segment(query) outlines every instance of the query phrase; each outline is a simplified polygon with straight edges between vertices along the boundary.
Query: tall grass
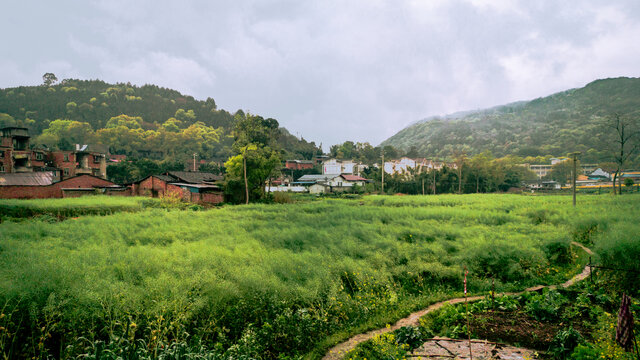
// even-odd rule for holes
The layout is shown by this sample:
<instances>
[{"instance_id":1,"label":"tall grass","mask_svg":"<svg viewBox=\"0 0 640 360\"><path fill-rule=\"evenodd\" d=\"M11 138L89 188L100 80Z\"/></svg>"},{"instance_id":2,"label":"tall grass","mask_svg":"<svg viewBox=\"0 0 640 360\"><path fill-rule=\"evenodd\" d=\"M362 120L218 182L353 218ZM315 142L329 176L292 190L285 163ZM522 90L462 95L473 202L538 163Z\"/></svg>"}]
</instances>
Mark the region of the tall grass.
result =
<instances>
[{"instance_id":1,"label":"tall grass","mask_svg":"<svg viewBox=\"0 0 640 360\"><path fill-rule=\"evenodd\" d=\"M118 343L141 344L154 356L172 344L184 344L228 357L248 356L269 359L284 355L318 354L331 343L358 330L381 324L444 296L459 294L462 289L462 267L471 268L469 290L476 293L488 291L494 278L497 290L511 290L540 283L554 283L570 277L575 256L568 244L578 218L601 213L608 228L637 216L637 196L581 198L580 208L572 210L567 197L503 195L444 196L416 197L371 196L355 200L337 199L289 204L236 206L197 212L142 209L135 213L118 212L110 216L86 216L54 223L35 220L0 223L0 307L5 314L0 323L18 342L0 336L0 352L17 357L72 357L92 351L82 344L104 341L117 349Z\"/></svg>"}]
</instances>

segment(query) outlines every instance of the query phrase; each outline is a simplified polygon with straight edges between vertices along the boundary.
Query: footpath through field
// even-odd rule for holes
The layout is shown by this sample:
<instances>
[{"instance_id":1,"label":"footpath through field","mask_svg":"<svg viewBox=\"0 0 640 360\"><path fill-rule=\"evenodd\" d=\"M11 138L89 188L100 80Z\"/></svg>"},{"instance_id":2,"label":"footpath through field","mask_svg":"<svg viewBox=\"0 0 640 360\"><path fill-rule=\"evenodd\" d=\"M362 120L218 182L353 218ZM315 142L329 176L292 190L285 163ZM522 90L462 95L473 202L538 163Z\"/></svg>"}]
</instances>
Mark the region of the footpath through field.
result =
<instances>
[{"instance_id":1,"label":"footpath through field","mask_svg":"<svg viewBox=\"0 0 640 360\"><path fill-rule=\"evenodd\" d=\"M393 331L406 326L415 326L419 325L419 319L425 315L440 308L446 304L456 304L464 302L466 298L462 297L447 300L435 303L425 309L415 312L404 318L399 320L391 326L356 335L346 341L331 348L322 360L336 360L340 359L348 352L354 349L360 343L369 340L378 335ZM513 292L503 293L503 295L514 296L533 291L538 291L544 288L553 289L560 287L566 288L588 277L592 269L587 265L580 274L575 275L574 277L562 284L558 285L540 285L528 288L520 292ZM577 242L572 242L572 244L581 248L590 255L594 254L590 249ZM467 301L471 302L483 299L486 296L475 296L471 297L467 297Z\"/></svg>"}]
</instances>

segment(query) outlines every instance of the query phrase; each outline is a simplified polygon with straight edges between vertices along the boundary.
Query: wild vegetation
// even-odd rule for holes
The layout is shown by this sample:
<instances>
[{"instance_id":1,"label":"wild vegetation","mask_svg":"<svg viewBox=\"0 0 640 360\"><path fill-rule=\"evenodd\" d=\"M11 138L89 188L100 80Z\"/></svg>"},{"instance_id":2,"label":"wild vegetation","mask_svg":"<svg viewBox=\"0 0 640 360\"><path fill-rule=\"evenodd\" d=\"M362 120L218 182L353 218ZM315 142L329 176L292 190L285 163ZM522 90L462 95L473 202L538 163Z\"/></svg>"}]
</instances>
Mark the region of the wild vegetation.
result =
<instances>
[{"instance_id":1,"label":"wild vegetation","mask_svg":"<svg viewBox=\"0 0 640 360\"><path fill-rule=\"evenodd\" d=\"M411 125L384 141L381 145L391 145L407 152L413 145L422 156L447 158L455 150L460 150L472 155L488 151L498 157L509 155L530 156L534 157L550 155L561 156L574 151L580 151L582 161L590 163L595 163L614 160L613 155L607 146L615 141L614 134L606 128L607 118L616 113L637 121L640 116L640 78L617 78L594 81L583 88L573 89L530 101L519 102L484 110L457 113L449 116L428 118ZM629 162L640 165L637 152Z\"/></svg>"},{"instance_id":2,"label":"wild vegetation","mask_svg":"<svg viewBox=\"0 0 640 360\"><path fill-rule=\"evenodd\" d=\"M590 278L567 289L547 290L526 293L516 296L488 295L485 299L469 304L447 305L422 317L419 327L403 327L391 333L386 333L359 345L344 357L351 359L402 358L425 341L437 336L466 339L469 335L473 338L517 345L540 351L542 358L586 360L607 359L636 359L636 353L626 351L615 341L617 318L622 294L631 296L630 310L636 319L640 316L640 291L636 285L640 279L640 244L635 237L640 229L635 215L618 218L610 214L586 215L573 223L571 234L572 239L593 248L597 254L592 260L597 267ZM534 222L546 222L546 216L533 216ZM562 255L557 261L562 262L568 259ZM640 335L636 333L636 343L640 339Z\"/></svg>"},{"instance_id":3,"label":"wild vegetation","mask_svg":"<svg viewBox=\"0 0 640 360\"><path fill-rule=\"evenodd\" d=\"M0 354L10 357L164 358L179 356L192 359L318 357L331 345L363 330L381 326L433 302L461 294L463 266L470 268L469 292L476 294L489 292L495 279L495 291L517 290L530 285L562 282L582 266L570 241L594 242L604 264L624 255L634 263L640 258L637 245L625 234L626 226L637 224L638 196L584 196L575 210L565 196L479 195L416 197L367 196L357 199L331 199L290 203L220 208L197 212L162 208L144 209L134 213L117 212L109 216L88 215L62 221L43 221L37 218L0 223ZM135 204L140 199L122 199Z\"/></svg>"}]
</instances>

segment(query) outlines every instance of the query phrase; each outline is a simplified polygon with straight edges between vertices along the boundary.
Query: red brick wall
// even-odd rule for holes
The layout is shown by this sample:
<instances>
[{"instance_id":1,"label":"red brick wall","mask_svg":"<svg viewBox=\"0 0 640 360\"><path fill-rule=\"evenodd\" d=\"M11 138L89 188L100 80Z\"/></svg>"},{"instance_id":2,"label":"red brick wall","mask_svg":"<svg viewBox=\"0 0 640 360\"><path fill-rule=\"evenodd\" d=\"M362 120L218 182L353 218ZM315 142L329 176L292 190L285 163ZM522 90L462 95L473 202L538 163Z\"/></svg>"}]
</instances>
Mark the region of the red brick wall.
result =
<instances>
[{"instance_id":1,"label":"red brick wall","mask_svg":"<svg viewBox=\"0 0 640 360\"><path fill-rule=\"evenodd\" d=\"M0 152L2 152L5 154L2 156L0 156L0 165L4 165L4 171L7 173L11 172L11 150L8 148L4 148L0 147Z\"/></svg>"},{"instance_id":2,"label":"red brick wall","mask_svg":"<svg viewBox=\"0 0 640 360\"><path fill-rule=\"evenodd\" d=\"M167 187L167 183L164 181L153 176L152 175L138 184L135 184L135 195L142 196L153 196L153 189L156 192L158 197L163 197Z\"/></svg>"},{"instance_id":3,"label":"red brick wall","mask_svg":"<svg viewBox=\"0 0 640 360\"><path fill-rule=\"evenodd\" d=\"M61 169L61 174L63 178L67 178L71 177L75 175L75 166L76 168L75 161L76 161L75 154L71 151L57 151L50 153L53 158L54 166ZM69 157L69 161L64 161L64 154L68 154ZM64 168L68 169L68 175L64 174Z\"/></svg>"},{"instance_id":4,"label":"red brick wall","mask_svg":"<svg viewBox=\"0 0 640 360\"><path fill-rule=\"evenodd\" d=\"M57 198L62 197L62 193L59 189L52 186L0 186L0 198L24 199L45 198Z\"/></svg>"},{"instance_id":5,"label":"red brick wall","mask_svg":"<svg viewBox=\"0 0 640 360\"><path fill-rule=\"evenodd\" d=\"M221 191L218 193L205 193L201 194L201 201L204 202L214 204L218 204L223 202L224 200L224 196Z\"/></svg>"}]
</instances>

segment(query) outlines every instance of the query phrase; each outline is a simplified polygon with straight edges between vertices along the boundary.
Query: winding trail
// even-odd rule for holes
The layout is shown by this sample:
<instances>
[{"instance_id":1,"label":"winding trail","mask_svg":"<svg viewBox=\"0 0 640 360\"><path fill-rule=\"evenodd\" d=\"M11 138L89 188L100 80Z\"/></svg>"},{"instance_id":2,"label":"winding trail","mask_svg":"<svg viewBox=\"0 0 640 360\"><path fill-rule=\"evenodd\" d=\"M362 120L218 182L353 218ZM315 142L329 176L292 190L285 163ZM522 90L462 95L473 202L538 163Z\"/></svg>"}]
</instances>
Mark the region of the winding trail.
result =
<instances>
[{"instance_id":1,"label":"winding trail","mask_svg":"<svg viewBox=\"0 0 640 360\"><path fill-rule=\"evenodd\" d=\"M435 303L424 309L415 312L404 318L399 320L391 326L356 335L346 341L332 347L323 358L323 360L340 360L348 352L354 349L360 343L368 340L378 335L396 330L402 327L419 325L419 319L425 315L440 308L446 304L456 304L464 302L465 297L451 299ZM591 268L587 265L580 274L578 274L566 282L559 285L540 285L528 288L523 291L502 293L502 295L514 296L533 291L538 291L544 288L553 289L560 287L566 288L590 276ZM593 253L590 249L577 242L571 242L571 244L579 247L584 250L587 254L592 255ZM467 301L471 302L483 299L486 296L477 296L467 297Z\"/></svg>"}]
</instances>

